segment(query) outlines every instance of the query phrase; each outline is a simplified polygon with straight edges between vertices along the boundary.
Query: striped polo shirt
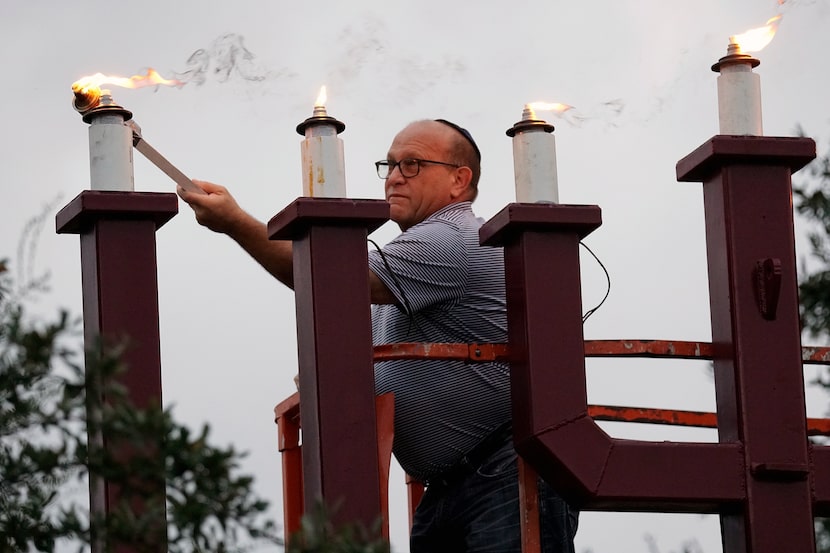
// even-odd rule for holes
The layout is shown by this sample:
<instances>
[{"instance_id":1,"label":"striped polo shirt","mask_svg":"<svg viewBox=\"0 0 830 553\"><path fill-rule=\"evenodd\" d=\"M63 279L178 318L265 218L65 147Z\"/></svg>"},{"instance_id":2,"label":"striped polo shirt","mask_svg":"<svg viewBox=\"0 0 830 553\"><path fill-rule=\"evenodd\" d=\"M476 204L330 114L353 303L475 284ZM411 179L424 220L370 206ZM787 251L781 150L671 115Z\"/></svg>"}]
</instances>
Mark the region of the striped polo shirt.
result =
<instances>
[{"instance_id":1,"label":"striped polo shirt","mask_svg":"<svg viewBox=\"0 0 830 553\"><path fill-rule=\"evenodd\" d=\"M372 305L373 339L375 345L399 342L493 343L507 341L503 249L479 245L478 231L484 220L474 215L470 201L450 204L404 232L378 251L369 251L369 266L396 297L398 305ZM460 361L402 360L375 363L376 393L395 393L395 434L393 450L403 469L416 478L425 479L447 470L480 441L510 417L509 368L506 363L467 363Z\"/></svg>"}]
</instances>

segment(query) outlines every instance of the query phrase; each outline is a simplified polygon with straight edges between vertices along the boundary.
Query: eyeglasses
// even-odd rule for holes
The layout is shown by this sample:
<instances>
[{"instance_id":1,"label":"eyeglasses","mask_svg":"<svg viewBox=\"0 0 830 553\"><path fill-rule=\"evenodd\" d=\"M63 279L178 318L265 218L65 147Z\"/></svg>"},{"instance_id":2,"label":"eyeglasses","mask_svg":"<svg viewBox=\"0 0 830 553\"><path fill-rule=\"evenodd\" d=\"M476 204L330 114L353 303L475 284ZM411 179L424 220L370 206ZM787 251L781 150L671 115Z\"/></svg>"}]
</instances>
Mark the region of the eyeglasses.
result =
<instances>
[{"instance_id":1,"label":"eyeglasses","mask_svg":"<svg viewBox=\"0 0 830 553\"><path fill-rule=\"evenodd\" d=\"M387 179L396 167L400 168L401 175L406 178L412 178L418 175L422 164L426 163L447 166L457 168L461 167L460 165L437 161L412 158L408 158L395 162L384 160L375 162L377 173L381 179Z\"/></svg>"}]
</instances>

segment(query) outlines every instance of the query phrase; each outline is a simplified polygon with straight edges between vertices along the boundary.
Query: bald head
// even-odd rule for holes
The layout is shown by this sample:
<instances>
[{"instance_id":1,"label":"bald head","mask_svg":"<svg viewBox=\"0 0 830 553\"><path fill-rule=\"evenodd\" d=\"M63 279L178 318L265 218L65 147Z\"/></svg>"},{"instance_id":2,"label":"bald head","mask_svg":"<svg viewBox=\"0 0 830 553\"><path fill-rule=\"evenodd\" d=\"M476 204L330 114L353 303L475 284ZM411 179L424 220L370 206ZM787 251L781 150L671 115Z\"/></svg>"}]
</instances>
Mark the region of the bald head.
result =
<instances>
[{"instance_id":1,"label":"bald head","mask_svg":"<svg viewBox=\"0 0 830 553\"><path fill-rule=\"evenodd\" d=\"M477 148L472 143L472 137L468 137L463 134L460 128L446 120L420 120L409 124L403 129L402 133L408 130L412 131L429 133L440 146L446 157L444 161L469 168L472 174L470 182L471 195L470 200L475 199L478 193L478 184L481 172L480 163L480 154Z\"/></svg>"}]
</instances>

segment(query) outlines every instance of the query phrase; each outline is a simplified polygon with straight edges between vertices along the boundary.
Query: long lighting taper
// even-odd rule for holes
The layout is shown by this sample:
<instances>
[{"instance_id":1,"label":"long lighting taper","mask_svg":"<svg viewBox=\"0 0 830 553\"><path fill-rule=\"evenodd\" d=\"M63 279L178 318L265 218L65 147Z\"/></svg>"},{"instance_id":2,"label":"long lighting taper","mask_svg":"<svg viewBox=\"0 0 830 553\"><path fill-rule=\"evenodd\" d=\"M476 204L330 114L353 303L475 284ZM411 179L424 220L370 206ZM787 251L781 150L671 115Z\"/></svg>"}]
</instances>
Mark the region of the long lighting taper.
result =
<instances>
[{"instance_id":1,"label":"long lighting taper","mask_svg":"<svg viewBox=\"0 0 830 553\"><path fill-rule=\"evenodd\" d=\"M325 105L326 101L325 88L323 86L314 107L312 116L297 126L296 131L305 137L301 144L303 191L303 196L341 198L346 197L344 151L344 143L337 135L345 129L345 124L327 114Z\"/></svg>"},{"instance_id":2,"label":"long lighting taper","mask_svg":"<svg viewBox=\"0 0 830 553\"><path fill-rule=\"evenodd\" d=\"M765 26L750 30L740 35L730 37L727 54L711 67L713 71L720 73L717 80L719 124L719 133L725 135L749 135L758 136L763 135L760 76L752 71L761 62L745 52L759 51L772 40L781 17L780 15L769 19Z\"/></svg>"},{"instance_id":3,"label":"long lighting taper","mask_svg":"<svg viewBox=\"0 0 830 553\"><path fill-rule=\"evenodd\" d=\"M171 163L154 148L143 138L141 130L137 123L133 119L125 124L132 130L134 147L176 183L189 192L201 195L207 194L179 169Z\"/></svg>"},{"instance_id":4,"label":"long lighting taper","mask_svg":"<svg viewBox=\"0 0 830 553\"><path fill-rule=\"evenodd\" d=\"M90 184L92 190L134 191L133 157L133 131L124 123L132 118L132 113L115 103L110 92L93 87L72 86L75 97L73 105L82 115L83 120L89 124Z\"/></svg>"},{"instance_id":5,"label":"long lighting taper","mask_svg":"<svg viewBox=\"0 0 830 553\"><path fill-rule=\"evenodd\" d=\"M506 134L512 138L516 197L516 201L520 203L550 202L558 204L558 184L554 126L537 117L531 103L523 108L522 119L507 130Z\"/></svg>"}]
</instances>

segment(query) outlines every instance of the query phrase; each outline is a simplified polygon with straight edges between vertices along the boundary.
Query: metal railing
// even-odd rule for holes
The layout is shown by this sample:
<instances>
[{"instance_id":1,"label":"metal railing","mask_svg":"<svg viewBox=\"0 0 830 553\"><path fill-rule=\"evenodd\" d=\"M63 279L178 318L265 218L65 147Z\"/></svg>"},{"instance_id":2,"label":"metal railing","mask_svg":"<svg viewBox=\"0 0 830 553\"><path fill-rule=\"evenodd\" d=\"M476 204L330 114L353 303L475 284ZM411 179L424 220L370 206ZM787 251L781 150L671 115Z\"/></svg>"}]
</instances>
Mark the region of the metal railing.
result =
<instances>
[{"instance_id":1,"label":"metal railing","mask_svg":"<svg viewBox=\"0 0 830 553\"><path fill-rule=\"evenodd\" d=\"M276 406L274 410L278 431L278 446L282 460L284 525L286 540L299 528L304 509L302 477L300 403L299 393L294 393ZM469 362L508 361L508 344L408 343L374 346L374 362L409 359L458 360ZM585 340L585 357L603 357L666 358L708 360L713 359L713 344L705 342L662 340ZM717 415L711 412L604 405L588 405L588 413L594 420L683 426L688 427L717 428ZM520 485L523 520L529 521L523 529L524 553L539 552L538 534L538 514L535 489L536 471L520 459ZM377 396L378 449L381 489L387 491L393 437L394 401L392 394ZM802 363L830 365L830 347L802 346ZM407 476L409 523L425 488L419 481ZM807 436L830 436L830 418L807 418ZM383 533L388 539L388 491L382 499Z\"/></svg>"}]
</instances>

